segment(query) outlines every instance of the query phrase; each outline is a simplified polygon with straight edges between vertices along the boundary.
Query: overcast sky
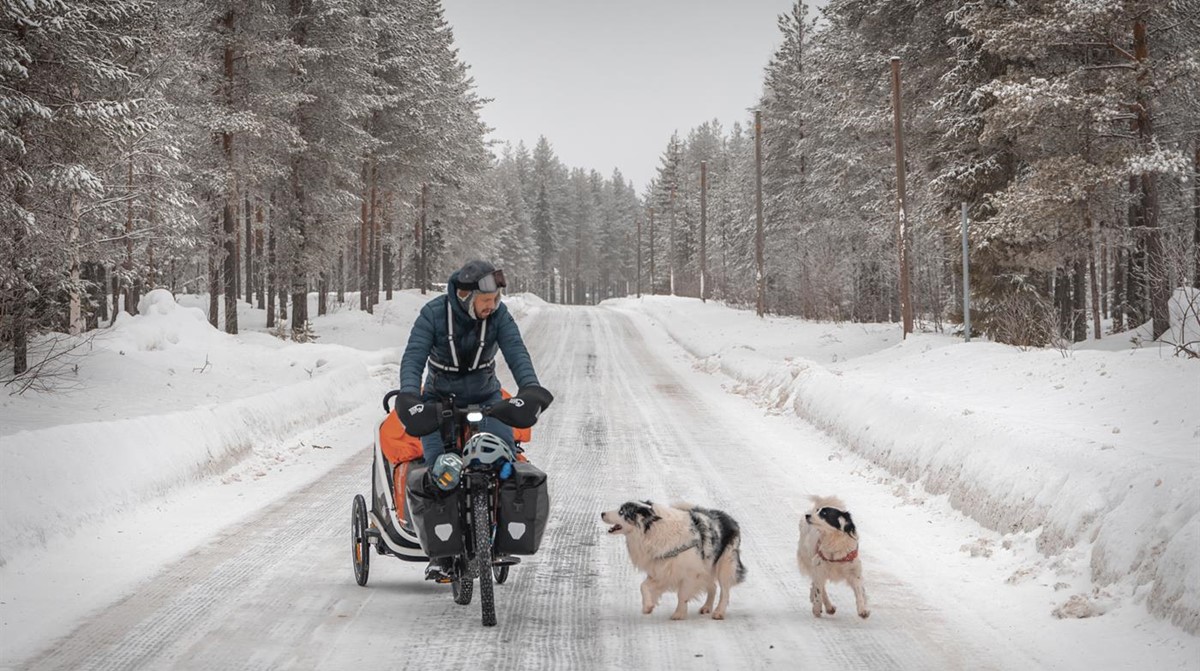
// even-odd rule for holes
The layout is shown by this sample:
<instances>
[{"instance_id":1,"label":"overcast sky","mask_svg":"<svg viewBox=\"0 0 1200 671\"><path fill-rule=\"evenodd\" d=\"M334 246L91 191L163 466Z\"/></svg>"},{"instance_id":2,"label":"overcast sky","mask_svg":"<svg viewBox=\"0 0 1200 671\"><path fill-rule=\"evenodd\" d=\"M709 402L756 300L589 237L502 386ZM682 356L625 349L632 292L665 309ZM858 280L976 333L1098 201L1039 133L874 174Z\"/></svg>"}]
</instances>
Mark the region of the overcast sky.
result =
<instances>
[{"instance_id":1,"label":"overcast sky","mask_svg":"<svg viewBox=\"0 0 1200 671\"><path fill-rule=\"evenodd\" d=\"M735 121L746 121L760 94L764 68L781 41L776 16L789 12L794 0L443 0L446 19L452 26L456 42L482 96L495 99L482 110L482 119L494 129L492 139L515 142L523 140L531 151L539 135L546 135L561 161L571 167L594 168L609 178L615 166L641 191L653 175L671 133L677 129L682 136L702 122L716 118L727 127Z\"/></svg>"}]
</instances>

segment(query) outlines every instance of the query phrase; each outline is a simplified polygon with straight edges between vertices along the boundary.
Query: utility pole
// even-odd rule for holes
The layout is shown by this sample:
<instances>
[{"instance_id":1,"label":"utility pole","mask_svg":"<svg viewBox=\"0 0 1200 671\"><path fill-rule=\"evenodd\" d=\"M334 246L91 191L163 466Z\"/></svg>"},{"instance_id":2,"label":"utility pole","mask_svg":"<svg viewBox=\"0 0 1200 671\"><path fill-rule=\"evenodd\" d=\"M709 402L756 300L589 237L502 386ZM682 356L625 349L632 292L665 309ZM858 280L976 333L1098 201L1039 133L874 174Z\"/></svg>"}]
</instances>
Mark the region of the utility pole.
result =
<instances>
[{"instance_id":1,"label":"utility pole","mask_svg":"<svg viewBox=\"0 0 1200 671\"><path fill-rule=\"evenodd\" d=\"M892 74L892 89L897 191L898 242L900 267L900 296L904 338L913 331L913 314L909 274L908 243L909 239L907 222L904 153L901 107L900 70L900 57L892 57L890 61Z\"/></svg>"},{"instance_id":2,"label":"utility pole","mask_svg":"<svg viewBox=\"0 0 1200 671\"><path fill-rule=\"evenodd\" d=\"M82 309L82 299L79 292L81 274L80 270L79 235L80 231L81 207L79 196L72 194L69 198L71 217L69 225L67 246L69 251L70 265L69 270L72 289L70 291L68 326L70 335L78 335L86 331L86 321L83 316Z\"/></svg>"},{"instance_id":3,"label":"utility pole","mask_svg":"<svg viewBox=\"0 0 1200 671\"><path fill-rule=\"evenodd\" d=\"M428 202L428 183L423 183L421 193L421 213L419 227L420 263L420 288L422 295L426 294L428 286L427 244L426 241L427 236L426 225Z\"/></svg>"},{"instance_id":4,"label":"utility pole","mask_svg":"<svg viewBox=\"0 0 1200 671\"><path fill-rule=\"evenodd\" d=\"M648 208L649 216L649 246L650 266L649 270L650 290L650 295L656 295L655 278L654 229L654 207Z\"/></svg>"},{"instance_id":5,"label":"utility pole","mask_svg":"<svg viewBox=\"0 0 1200 671\"><path fill-rule=\"evenodd\" d=\"M762 164L762 135L761 110L755 110L755 167L756 211L756 235L755 240L756 256L757 316L764 317L765 289L765 282L763 262L763 249L764 245L763 232Z\"/></svg>"},{"instance_id":6,"label":"utility pole","mask_svg":"<svg viewBox=\"0 0 1200 671\"><path fill-rule=\"evenodd\" d=\"M237 230L236 213L238 183L233 145L234 135L233 131L226 130L221 133L222 153L227 171L223 207L223 240L224 258L222 268L224 283L225 332L229 334L239 334L237 309L238 299L237 283L238 279L237 264L238 249L235 238ZM235 10L231 7L223 17L225 44L223 53L224 77L224 102L228 109L232 107L235 72L235 52L233 35L236 18ZM136 315L136 306L131 306L132 291L126 294L126 311ZM132 187L132 172L133 162L131 157L129 165L129 180ZM127 252L131 252L132 246L127 240ZM127 255L127 268L131 268L131 260ZM130 289L136 291L136 284Z\"/></svg>"},{"instance_id":7,"label":"utility pole","mask_svg":"<svg viewBox=\"0 0 1200 671\"><path fill-rule=\"evenodd\" d=\"M700 185L701 189L700 194L700 297L703 303L706 299L706 202L707 180L707 161L701 161L700 168Z\"/></svg>"},{"instance_id":8,"label":"utility pole","mask_svg":"<svg viewBox=\"0 0 1200 671\"><path fill-rule=\"evenodd\" d=\"M640 217L636 217L636 295L640 299L642 291L642 270L641 235L642 223Z\"/></svg>"},{"instance_id":9,"label":"utility pole","mask_svg":"<svg viewBox=\"0 0 1200 671\"><path fill-rule=\"evenodd\" d=\"M1192 287L1200 289L1200 141L1197 141L1194 154L1193 175L1193 206L1194 218L1193 241L1195 250Z\"/></svg>"},{"instance_id":10,"label":"utility pole","mask_svg":"<svg viewBox=\"0 0 1200 671\"><path fill-rule=\"evenodd\" d=\"M968 249L969 231L968 206L966 202L961 202L962 255L963 293L964 331L965 342L970 342L971 337L970 304L969 261Z\"/></svg>"},{"instance_id":11,"label":"utility pole","mask_svg":"<svg viewBox=\"0 0 1200 671\"><path fill-rule=\"evenodd\" d=\"M676 256L675 236L676 222L675 199L676 186L673 182L670 187L669 202L670 225L669 234L669 294L673 296L676 295L675 284L675 267L674 267Z\"/></svg>"},{"instance_id":12,"label":"utility pole","mask_svg":"<svg viewBox=\"0 0 1200 671\"><path fill-rule=\"evenodd\" d=\"M1160 202L1156 174L1147 170L1139 175L1142 224L1153 338L1157 339L1170 329L1170 314L1171 280L1166 265L1162 228L1160 222ZM1149 90L1151 86L1149 79L1147 28L1144 17L1139 17L1133 25L1134 55L1138 65L1136 100L1133 109L1136 115L1135 124L1140 146L1148 151L1154 142L1153 115Z\"/></svg>"},{"instance_id":13,"label":"utility pole","mask_svg":"<svg viewBox=\"0 0 1200 671\"><path fill-rule=\"evenodd\" d=\"M368 198L369 170L368 170L369 163L364 156L361 173L364 190L360 198L360 212L358 250L358 260L356 278L356 285L359 291L359 308L363 311L368 311L367 279L369 263L368 246L369 205Z\"/></svg>"},{"instance_id":14,"label":"utility pole","mask_svg":"<svg viewBox=\"0 0 1200 671\"><path fill-rule=\"evenodd\" d=\"M253 281L254 275L253 250L253 236L251 202L248 188L244 196L245 240L245 294L247 303L253 306L254 285Z\"/></svg>"}]
</instances>

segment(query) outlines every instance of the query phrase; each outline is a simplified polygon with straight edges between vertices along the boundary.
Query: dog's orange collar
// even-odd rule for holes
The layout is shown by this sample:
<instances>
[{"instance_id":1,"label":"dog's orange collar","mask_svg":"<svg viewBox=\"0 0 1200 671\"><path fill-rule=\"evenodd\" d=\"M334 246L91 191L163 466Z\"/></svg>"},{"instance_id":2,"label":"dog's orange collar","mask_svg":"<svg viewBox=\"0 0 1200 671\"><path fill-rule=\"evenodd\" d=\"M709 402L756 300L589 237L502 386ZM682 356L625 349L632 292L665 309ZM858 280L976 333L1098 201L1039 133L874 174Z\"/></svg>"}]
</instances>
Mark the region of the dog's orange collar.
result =
<instances>
[{"instance_id":1,"label":"dog's orange collar","mask_svg":"<svg viewBox=\"0 0 1200 671\"><path fill-rule=\"evenodd\" d=\"M823 561L839 563L850 562L856 559L858 554L858 549L857 546L854 550L844 557L840 559L832 559L826 556L821 552L819 544L817 546L817 554Z\"/></svg>"}]
</instances>

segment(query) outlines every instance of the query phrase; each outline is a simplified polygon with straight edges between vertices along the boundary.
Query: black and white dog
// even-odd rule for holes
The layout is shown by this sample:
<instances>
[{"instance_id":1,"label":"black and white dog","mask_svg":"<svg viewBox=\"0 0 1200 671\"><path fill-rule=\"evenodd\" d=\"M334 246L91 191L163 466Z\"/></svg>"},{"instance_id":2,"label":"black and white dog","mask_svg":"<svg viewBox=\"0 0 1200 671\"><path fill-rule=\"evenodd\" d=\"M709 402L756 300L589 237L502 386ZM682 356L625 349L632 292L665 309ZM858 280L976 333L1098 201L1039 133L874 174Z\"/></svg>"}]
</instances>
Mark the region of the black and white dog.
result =
<instances>
[{"instance_id":1,"label":"black and white dog","mask_svg":"<svg viewBox=\"0 0 1200 671\"><path fill-rule=\"evenodd\" d=\"M643 613L650 614L664 592L677 592L678 604L670 619L686 619L688 601L706 591L707 597L700 614L712 613L713 619L724 619L730 598L729 589L744 580L745 568L740 561L740 530L737 522L724 512L681 503L666 506L645 501L629 501L616 510L601 513L602 518L610 527L607 533L625 535L630 558L635 566L647 575L641 586ZM720 599L714 611L713 605L718 583L720 587Z\"/></svg>"},{"instance_id":2,"label":"black and white dog","mask_svg":"<svg viewBox=\"0 0 1200 671\"><path fill-rule=\"evenodd\" d=\"M827 581L846 581L854 591L858 615L866 619L870 614L863 585L861 560L858 555L858 533L850 514L842 501L835 497L812 496L813 507L800 522L797 558L800 570L812 579L810 594L813 616L821 617L823 607L825 612L831 615L837 612L827 593Z\"/></svg>"}]
</instances>

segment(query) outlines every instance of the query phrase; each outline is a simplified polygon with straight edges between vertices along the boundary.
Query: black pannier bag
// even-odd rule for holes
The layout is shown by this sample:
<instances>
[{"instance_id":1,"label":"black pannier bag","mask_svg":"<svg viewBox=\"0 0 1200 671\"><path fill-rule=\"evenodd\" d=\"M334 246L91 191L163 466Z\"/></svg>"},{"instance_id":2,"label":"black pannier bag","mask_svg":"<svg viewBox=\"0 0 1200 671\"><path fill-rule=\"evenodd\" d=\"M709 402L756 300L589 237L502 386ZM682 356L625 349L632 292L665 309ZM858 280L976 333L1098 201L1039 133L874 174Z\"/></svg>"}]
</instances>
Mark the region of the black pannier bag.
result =
<instances>
[{"instance_id":1,"label":"black pannier bag","mask_svg":"<svg viewBox=\"0 0 1200 671\"><path fill-rule=\"evenodd\" d=\"M515 555L531 555L537 552L544 533L549 514L549 501L547 475L541 470L526 462L513 463L514 471L509 478L500 482L498 500L496 547L498 552Z\"/></svg>"},{"instance_id":2,"label":"black pannier bag","mask_svg":"<svg viewBox=\"0 0 1200 671\"><path fill-rule=\"evenodd\" d=\"M417 532L423 551L431 558L453 556L463 553L464 539L460 509L460 497L456 491L444 492L435 486L426 475L428 468L420 465L410 471L407 482L407 499L410 517Z\"/></svg>"}]
</instances>

